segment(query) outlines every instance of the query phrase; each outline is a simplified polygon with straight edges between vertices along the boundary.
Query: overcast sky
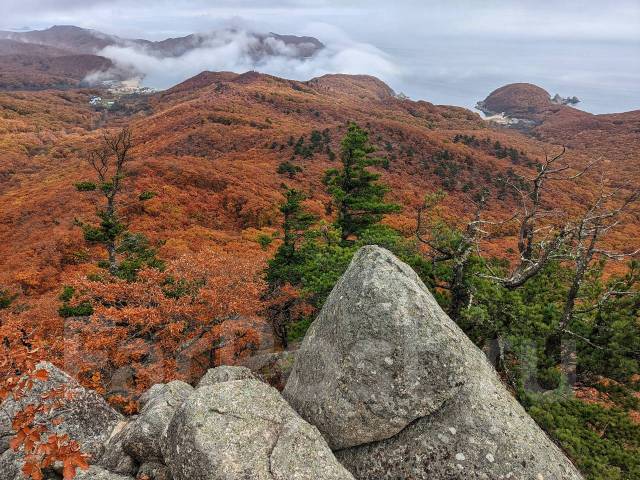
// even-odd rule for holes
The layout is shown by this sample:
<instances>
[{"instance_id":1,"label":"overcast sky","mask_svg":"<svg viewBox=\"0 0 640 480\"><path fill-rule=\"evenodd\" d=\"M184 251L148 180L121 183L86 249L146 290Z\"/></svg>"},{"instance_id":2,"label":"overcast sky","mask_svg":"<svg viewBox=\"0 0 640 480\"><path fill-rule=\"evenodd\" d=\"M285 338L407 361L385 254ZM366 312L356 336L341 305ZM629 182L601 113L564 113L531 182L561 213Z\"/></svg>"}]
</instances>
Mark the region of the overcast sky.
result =
<instances>
[{"instance_id":1,"label":"overcast sky","mask_svg":"<svg viewBox=\"0 0 640 480\"><path fill-rule=\"evenodd\" d=\"M122 36L156 39L208 31L232 24L252 30L315 36L326 43L334 56L351 49L339 59L327 59L312 68L288 65L269 66L274 73L296 77L332 69L375 74L382 77L394 88L416 99L469 106L502 84L519 81L536 83L553 93L576 95L583 100L582 108L596 112L608 112L640 108L640 0L582 0L502 0L368 0L364 1L296 0L192 0L0 0L4 8L0 23L0 29L40 29L56 24L72 24ZM211 66L220 67L220 62L213 61Z\"/></svg>"}]
</instances>

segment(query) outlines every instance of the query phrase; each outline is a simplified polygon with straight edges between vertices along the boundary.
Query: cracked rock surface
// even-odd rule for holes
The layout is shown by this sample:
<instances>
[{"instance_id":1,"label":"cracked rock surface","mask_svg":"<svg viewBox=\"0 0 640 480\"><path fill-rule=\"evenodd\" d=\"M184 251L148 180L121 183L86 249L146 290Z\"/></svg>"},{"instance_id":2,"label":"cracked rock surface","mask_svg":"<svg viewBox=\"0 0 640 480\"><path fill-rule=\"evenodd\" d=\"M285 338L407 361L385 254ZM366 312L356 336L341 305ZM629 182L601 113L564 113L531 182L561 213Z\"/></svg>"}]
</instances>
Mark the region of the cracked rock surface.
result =
<instances>
[{"instance_id":1,"label":"cracked rock surface","mask_svg":"<svg viewBox=\"0 0 640 480\"><path fill-rule=\"evenodd\" d=\"M310 480L314 479L335 480L353 480L352 476L336 459L317 429L300 418L275 389L257 380L248 379L229 381L199 388L177 409L163 438L163 450L165 462L169 467L175 480L286 480Z\"/></svg>"},{"instance_id":2,"label":"cracked rock surface","mask_svg":"<svg viewBox=\"0 0 640 480\"><path fill-rule=\"evenodd\" d=\"M175 411L194 390L190 385L178 380L164 384L156 384L144 395L140 414L114 433L107 443L103 455L98 463L113 472L123 474L131 474L135 472L137 465L147 462L154 462L161 463L163 459L161 449L161 438Z\"/></svg>"},{"instance_id":3,"label":"cracked rock surface","mask_svg":"<svg viewBox=\"0 0 640 480\"><path fill-rule=\"evenodd\" d=\"M400 479L558 479L569 480L582 478L570 461L535 423L502 384L484 355L443 311L412 269L383 248L368 246L358 251L347 271L335 286L320 314L306 334L283 394L301 416L319 429L335 451L338 458L359 480Z\"/></svg>"}]
</instances>

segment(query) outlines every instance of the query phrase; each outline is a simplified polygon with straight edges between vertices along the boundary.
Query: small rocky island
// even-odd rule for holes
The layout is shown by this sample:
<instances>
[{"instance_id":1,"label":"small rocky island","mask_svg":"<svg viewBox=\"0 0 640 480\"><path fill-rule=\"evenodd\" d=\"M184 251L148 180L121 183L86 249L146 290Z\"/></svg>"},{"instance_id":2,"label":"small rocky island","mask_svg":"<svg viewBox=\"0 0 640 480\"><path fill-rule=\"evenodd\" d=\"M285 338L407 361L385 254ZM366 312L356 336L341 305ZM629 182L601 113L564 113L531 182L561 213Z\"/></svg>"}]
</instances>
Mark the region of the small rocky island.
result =
<instances>
[{"instance_id":1,"label":"small rocky island","mask_svg":"<svg viewBox=\"0 0 640 480\"><path fill-rule=\"evenodd\" d=\"M583 478L569 460L526 413L501 382L484 355L447 316L412 269L382 248L370 246L361 249L336 285L300 347L282 394L245 367L220 367L210 370L195 387L179 381L155 385L140 397L141 413L128 419L113 410L97 393L85 389L52 364L43 364L50 377L33 388L31 402L44 391L64 385L75 393L66 410L64 423L58 425L50 418L41 418L54 431L68 432L91 457L91 469L78 473L78 480L257 480L504 479L567 480ZM0 444L0 470L3 480L23 480L21 453L12 451L6 442ZM8 399L2 406L8 417L0 417L0 440L12 436L10 419L21 407ZM55 464L48 478L61 478Z\"/></svg>"},{"instance_id":2,"label":"small rocky island","mask_svg":"<svg viewBox=\"0 0 640 480\"><path fill-rule=\"evenodd\" d=\"M544 89L535 85L526 83L515 83L501 87L490 93L488 97L476 104L476 108L486 115L485 120L508 126L527 128L536 126L542 123L546 117L568 106L581 102L576 96L564 98L557 94L553 97Z\"/></svg>"}]
</instances>

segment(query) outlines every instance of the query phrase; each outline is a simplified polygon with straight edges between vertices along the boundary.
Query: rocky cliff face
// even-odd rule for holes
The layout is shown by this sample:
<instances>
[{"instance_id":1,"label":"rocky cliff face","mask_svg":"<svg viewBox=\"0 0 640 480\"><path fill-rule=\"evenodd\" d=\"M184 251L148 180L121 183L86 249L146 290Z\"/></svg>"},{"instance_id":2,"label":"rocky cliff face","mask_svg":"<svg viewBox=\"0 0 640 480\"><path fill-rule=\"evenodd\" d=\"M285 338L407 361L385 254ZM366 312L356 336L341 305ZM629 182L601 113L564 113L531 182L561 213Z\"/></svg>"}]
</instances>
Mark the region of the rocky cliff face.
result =
<instances>
[{"instance_id":1,"label":"rocky cliff face","mask_svg":"<svg viewBox=\"0 0 640 480\"><path fill-rule=\"evenodd\" d=\"M73 411L83 412L65 425L93 450L92 468L77 477L81 480L130 480L144 477L153 480L185 480L254 479L258 480L367 479L581 479L580 474L503 386L482 353L445 314L414 272L389 252L378 247L365 247L356 255L308 333L298 353L283 396L244 367L219 367L208 372L195 389L179 381L154 386L140 398L141 414L125 422L105 404L50 365L52 379L61 379L79 392ZM0 469L7 480L22 480L19 454L7 449L0 458ZM104 428L97 431L90 417L101 421Z\"/></svg>"}]
</instances>

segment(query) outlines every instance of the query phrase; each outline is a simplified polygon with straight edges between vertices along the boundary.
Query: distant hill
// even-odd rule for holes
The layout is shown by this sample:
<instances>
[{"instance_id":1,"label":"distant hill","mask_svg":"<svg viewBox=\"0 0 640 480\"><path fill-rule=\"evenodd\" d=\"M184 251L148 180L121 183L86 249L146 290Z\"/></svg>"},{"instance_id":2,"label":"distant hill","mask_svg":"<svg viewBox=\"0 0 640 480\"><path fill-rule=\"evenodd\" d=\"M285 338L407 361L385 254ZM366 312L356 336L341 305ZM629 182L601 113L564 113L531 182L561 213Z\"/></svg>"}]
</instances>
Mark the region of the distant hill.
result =
<instances>
[{"instance_id":1,"label":"distant hill","mask_svg":"<svg viewBox=\"0 0 640 480\"><path fill-rule=\"evenodd\" d=\"M45 30L22 32L0 31L0 89L8 90L24 89L68 88L79 86L84 78L91 73L102 73L104 79L119 80L137 75L133 72L114 71L112 61L98 54L107 47L133 48L158 58L177 57L199 48L205 48L210 45L223 43L237 32L233 30L223 30L155 41L140 39L127 39L93 30L72 26L54 26ZM289 35L251 33L250 56L255 61L271 56L282 55L295 58L309 58L325 47L322 42L312 37L301 37Z\"/></svg>"},{"instance_id":2,"label":"distant hill","mask_svg":"<svg viewBox=\"0 0 640 480\"><path fill-rule=\"evenodd\" d=\"M54 26L44 30L29 31L25 32L16 32L0 31L0 39L6 39L29 44L42 45L52 47L76 54L95 54L107 46L116 44L122 40L117 37L96 31L73 26Z\"/></svg>"},{"instance_id":3,"label":"distant hill","mask_svg":"<svg viewBox=\"0 0 640 480\"><path fill-rule=\"evenodd\" d=\"M627 179L635 182L635 170L638 166L637 159L623 152L640 151L640 110L628 112L596 115L572 107L566 104L575 102L575 97L564 99L557 94L553 99L545 89L529 83L516 83L503 86L493 91L482 101L476 107L488 115L503 114L514 119L524 119L524 123L513 124L540 139L550 143L559 144L587 153L594 158L616 158L619 171Z\"/></svg>"},{"instance_id":4,"label":"distant hill","mask_svg":"<svg viewBox=\"0 0 640 480\"><path fill-rule=\"evenodd\" d=\"M79 86L85 77L93 72L106 71L110 70L113 66L112 62L108 59L100 56L83 54L72 54L49 56L40 54L28 55L13 54L15 55L0 55L0 89L9 90L31 90L36 89L59 88L65 89ZM114 77L119 76L114 71Z\"/></svg>"},{"instance_id":5,"label":"distant hill","mask_svg":"<svg viewBox=\"0 0 640 480\"><path fill-rule=\"evenodd\" d=\"M531 120L538 120L538 116L558 106L551 101L550 94L542 88L532 84L526 83L514 83L499 88L490 93L486 99L478 103L478 108L489 114L495 114L504 113L512 117L521 118Z\"/></svg>"},{"instance_id":6,"label":"distant hill","mask_svg":"<svg viewBox=\"0 0 640 480\"><path fill-rule=\"evenodd\" d=\"M94 30L65 25L63 26L54 26L45 30L18 32L0 31L0 39L11 40L27 44L47 46L77 54L97 54L103 49L110 46L143 48L148 53L161 57L182 55L193 49L202 47L214 40L220 40L226 33L233 33L233 29L192 34L184 37L170 38L159 41L151 41L143 39L127 39ZM282 44L295 50L295 56L310 57L325 46L320 41L312 37L303 37L271 33L267 34L253 33L253 37L257 42L255 49L257 55L274 55L274 41L282 42Z\"/></svg>"}]
</instances>

